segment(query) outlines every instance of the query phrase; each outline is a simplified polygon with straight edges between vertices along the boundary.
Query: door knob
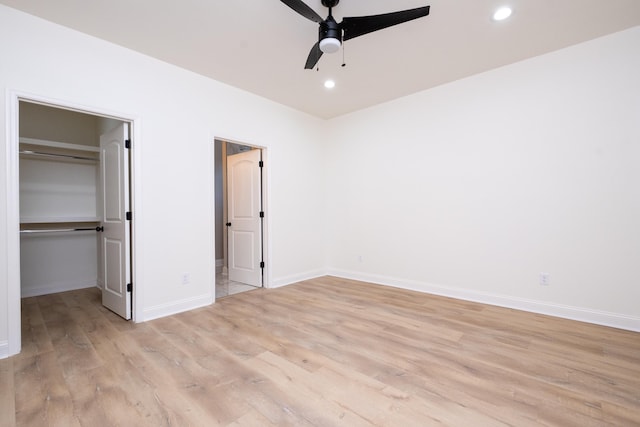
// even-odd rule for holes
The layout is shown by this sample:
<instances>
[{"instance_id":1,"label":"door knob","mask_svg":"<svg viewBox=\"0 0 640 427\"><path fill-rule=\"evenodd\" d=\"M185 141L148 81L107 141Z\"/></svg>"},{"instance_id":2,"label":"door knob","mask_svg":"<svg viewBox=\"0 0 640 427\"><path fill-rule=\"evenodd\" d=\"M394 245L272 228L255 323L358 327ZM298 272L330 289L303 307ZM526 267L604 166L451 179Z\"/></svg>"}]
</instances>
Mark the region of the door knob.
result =
<instances>
[{"instance_id":1,"label":"door knob","mask_svg":"<svg viewBox=\"0 0 640 427\"><path fill-rule=\"evenodd\" d=\"M226 225L228 227L229 227L233 224L231 222L227 222Z\"/></svg>"}]
</instances>

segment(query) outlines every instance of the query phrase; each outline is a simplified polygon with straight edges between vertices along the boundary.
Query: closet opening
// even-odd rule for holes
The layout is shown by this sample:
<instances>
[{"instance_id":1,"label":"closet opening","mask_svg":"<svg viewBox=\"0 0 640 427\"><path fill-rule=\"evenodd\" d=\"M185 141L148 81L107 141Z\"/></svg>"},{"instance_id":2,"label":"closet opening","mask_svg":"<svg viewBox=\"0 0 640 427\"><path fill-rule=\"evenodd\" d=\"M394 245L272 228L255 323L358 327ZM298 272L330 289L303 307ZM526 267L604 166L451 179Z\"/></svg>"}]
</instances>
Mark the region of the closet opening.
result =
<instances>
[{"instance_id":1,"label":"closet opening","mask_svg":"<svg viewBox=\"0 0 640 427\"><path fill-rule=\"evenodd\" d=\"M103 305L126 320L132 319L132 301L133 289L131 272L132 256L131 245L132 219L130 178L131 136L131 123L123 120L21 99L18 104L18 180L20 251L20 297L24 298L98 286L101 292Z\"/></svg>"}]
</instances>

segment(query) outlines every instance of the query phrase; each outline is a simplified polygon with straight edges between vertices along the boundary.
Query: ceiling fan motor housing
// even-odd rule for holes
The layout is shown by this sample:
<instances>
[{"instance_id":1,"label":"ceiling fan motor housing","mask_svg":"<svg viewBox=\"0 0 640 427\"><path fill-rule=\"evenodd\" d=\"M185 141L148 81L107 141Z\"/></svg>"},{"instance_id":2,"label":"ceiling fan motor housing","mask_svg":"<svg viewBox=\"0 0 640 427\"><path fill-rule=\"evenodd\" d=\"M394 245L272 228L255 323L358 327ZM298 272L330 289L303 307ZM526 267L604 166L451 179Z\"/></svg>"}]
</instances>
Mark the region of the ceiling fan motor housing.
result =
<instances>
[{"instance_id":1,"label":"ceiling fan motor housing","mask_svg":"<svg viewBox=\"0 0 640 427\"><path fill-rule=\"evenodd\" d=\"M332 53L338 50L342 41L342 31L339 25L331 15L326 20L320 23L319 30L320 49L326 53Z\"/></svg>"}]
</instances>

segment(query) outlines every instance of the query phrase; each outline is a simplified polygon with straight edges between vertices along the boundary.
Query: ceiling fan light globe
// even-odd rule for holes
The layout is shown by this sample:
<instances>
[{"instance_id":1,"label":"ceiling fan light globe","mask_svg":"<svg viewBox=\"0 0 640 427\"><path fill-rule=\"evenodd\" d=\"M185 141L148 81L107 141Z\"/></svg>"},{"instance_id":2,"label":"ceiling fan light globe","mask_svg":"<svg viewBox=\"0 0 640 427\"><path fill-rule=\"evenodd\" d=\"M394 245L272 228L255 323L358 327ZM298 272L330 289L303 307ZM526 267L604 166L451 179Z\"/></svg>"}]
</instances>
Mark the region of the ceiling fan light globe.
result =
<instances>
[{"instance_id":1,"label":"ceiling fan light globe","mask_svg":"<svg viewBox=\"0 0 640 427\"><path fill-rule=\"evenodd\" d=\"M340 47L341 43L339 39L330 37L329 38L325 38L320 41L319 46L320 50L324 53L334 53L338 51Z\"/></svg>"}]
</instances>

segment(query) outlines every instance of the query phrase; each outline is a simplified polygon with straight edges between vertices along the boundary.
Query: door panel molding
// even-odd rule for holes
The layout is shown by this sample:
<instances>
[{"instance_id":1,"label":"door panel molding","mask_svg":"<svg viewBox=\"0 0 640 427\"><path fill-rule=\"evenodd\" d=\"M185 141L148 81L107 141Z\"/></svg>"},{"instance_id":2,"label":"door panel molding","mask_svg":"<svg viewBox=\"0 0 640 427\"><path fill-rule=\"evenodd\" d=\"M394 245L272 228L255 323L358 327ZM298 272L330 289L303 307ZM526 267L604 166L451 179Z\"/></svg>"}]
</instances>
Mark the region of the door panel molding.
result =
<instances>
[{"instance_id":1,"label":"door panel molding","mask_svg":"<svg viewBox=\"0 0 640 427\"><path fill-rule=\"evenodd\" d=\"M261 169L259 165L262 157L260 149L255 149L227 156L227 176L228 212L227 219L229 223L228 230L229 280L256 286L262 286L262 219L260 215L261 209Z\"/></svg>"},{"instance_id":2,"label":"door panel molding","mask_svg":"<svg viewBox=\"0 0 640 427\"><path fill-rule=\"evenodd\" d=\"M131 261L130 252L130 223L126 214L129 210L129 152L125 142L129 140L128 124L123 123L112 130L100 136L100 154L102 209L102 251L103 281L102 304L128 321L131 317L131 296L126 284L131 283L130 266Z\"/></svg>"}]
</instances>

